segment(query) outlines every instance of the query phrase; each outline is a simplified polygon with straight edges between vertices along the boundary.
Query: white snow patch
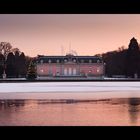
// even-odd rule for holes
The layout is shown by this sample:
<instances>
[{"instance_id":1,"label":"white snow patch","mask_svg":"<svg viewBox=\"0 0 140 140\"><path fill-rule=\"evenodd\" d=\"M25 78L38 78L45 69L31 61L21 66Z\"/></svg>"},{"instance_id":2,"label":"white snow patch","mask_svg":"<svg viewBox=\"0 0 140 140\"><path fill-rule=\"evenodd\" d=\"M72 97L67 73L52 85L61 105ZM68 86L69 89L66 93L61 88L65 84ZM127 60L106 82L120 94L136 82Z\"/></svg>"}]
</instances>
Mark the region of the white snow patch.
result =
<instances>
[{"instance_id":1,"label":"white snow patch","mask_svg":"<svg viewBox=\"0 0 140 140\"><path fill-rule=\"evenodd\" d=\"M39 82L35 83L0 83L0 99L81 99L110 98L117 98L140 97L140 82Z\"/></svg>"},{"instance_id":2,"label":"white snow patch","mask_svg":"<svg viewBox=\"0 0 140 140\"><path fill-rule=\"evenodd\" d=\"M7 92L27 92L81 92L79 91L84 92L101 91L127 91L125 90L137 91L139 90L140 92L140 82L38 82L36 83L0 83L0 93Z\"/></svg>"}]
</instances>

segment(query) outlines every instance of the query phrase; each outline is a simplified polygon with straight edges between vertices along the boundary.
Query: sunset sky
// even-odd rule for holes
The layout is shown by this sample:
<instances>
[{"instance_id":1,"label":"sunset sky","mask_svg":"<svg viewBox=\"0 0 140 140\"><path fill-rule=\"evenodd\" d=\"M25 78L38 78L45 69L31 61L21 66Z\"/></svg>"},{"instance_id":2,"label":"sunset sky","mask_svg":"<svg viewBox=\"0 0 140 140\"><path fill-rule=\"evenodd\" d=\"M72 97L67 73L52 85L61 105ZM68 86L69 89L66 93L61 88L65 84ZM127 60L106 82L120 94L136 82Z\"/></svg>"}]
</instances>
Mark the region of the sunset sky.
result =
<instances>
[{"instance_id":1,"label":"sunset sky","mask_svg":"<svg viewBox=\"0 0 140 140\"><path fill-rule=\"evenodd\" d=\"M92 55L109 51L115 50L122 46L128 47L129 42L132 37L135 37L140 44L140 15L138 14L79 14L16 14L0 14L0 42L10 42L13 47L17 47L27 55L32 56L37 56L38 54L43 55L62 55L62 45L63 47L63 54L69 53L69 47L71 43L71 49L76 51L80 55Z\"/></svg>"}]
</instances>

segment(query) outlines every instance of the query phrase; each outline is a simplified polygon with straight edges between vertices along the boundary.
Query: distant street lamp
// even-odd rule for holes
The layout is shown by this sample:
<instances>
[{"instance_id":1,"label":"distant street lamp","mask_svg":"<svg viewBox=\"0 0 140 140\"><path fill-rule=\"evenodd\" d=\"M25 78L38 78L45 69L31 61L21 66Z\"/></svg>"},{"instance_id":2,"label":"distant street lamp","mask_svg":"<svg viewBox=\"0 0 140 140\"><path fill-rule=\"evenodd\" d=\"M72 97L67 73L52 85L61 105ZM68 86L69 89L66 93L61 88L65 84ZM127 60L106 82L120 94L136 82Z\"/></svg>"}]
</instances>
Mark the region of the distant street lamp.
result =
<instances>
[{"instance_id":1,"label":"distant street lamp","mask_svg":"<svg viewBox=\"0 0 140 140\"><path fill-rule=\"evenodd\" d=\"M6 67L6 63L4 59L3 65L4 71L3 69L3 73L2 77L3 75L3 79L6 79L6 72L5 74Z\"/></svg>"},{"instance_id":2,"label":"distant street lamp","mask_svg":"<svg viewBox=\"0 0 140 140\"><path fill-rule=\"evenodd\" d=\"M138 74L136 72L134 75L135 80L136 79L138 78Z\"/></svg>"}]
</instances>

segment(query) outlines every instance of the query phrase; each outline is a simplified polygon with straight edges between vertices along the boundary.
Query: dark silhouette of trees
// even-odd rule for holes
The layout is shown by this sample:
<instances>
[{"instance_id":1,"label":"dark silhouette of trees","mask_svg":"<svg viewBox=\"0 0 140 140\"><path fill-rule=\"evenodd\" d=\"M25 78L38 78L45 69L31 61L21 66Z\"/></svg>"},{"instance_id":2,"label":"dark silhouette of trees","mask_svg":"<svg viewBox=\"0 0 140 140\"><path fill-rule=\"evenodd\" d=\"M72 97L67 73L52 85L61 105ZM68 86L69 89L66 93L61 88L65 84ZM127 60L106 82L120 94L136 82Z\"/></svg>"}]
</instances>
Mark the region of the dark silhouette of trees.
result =
<instances>
[{"instance_id":1,"label":"dark silhouette of trees","mask_svg":"<svg viewBox=\"0 0 140 140\"><path fill-rule=\"evenodd\" d=\"M13 53L11 52L10 52L7 57L6 64L6 73L7 77L12 78L10 77L15 77L15 57Z\"/></svg>"},{"instance_id":2,"label":"dark silhouette of trees","mask_svg":"<svg viewBox=\"0 0 140 140\"><path fill-rule=\"evenodd\" d=\"M137 40L133 37L130 41L130 43L128 47L126 59L127 60L126 64L127 72L127 76L135 78L133 77L137 76L140 76L140 69L139 65L140 61L140 55L139 46Z\"/></svg>"},{"instance_id":3,"label":"dark silhouette of trees","mask_svg":"<svg viewBox=\"0 0 140 140\"><path fill-rule=\"evenodd\" d=\"M19 57L19 71L20 77L25 77L27 72L26 59L24 53L22 52Z\"/></svg>"},{"instance_id":4,"label":"dark silhouette of trees","mask_svg":"<svg viewBox=\"0 0 140 140\"><path fill-rule=\"evenodd\" d=\"M15 54L15 76L18 77L19 77L19 76L20 71L19 73L20 66L20 62L19 55L20 57L19 51L16 51Z\"/></svg>"},{"instance_id":5,"label":"dark silhouette of trees","mask_svg":"<svg viewBox=\"0 0 140 140\"><path fill-rule=\"evenodd\" d=\"M26 77L27 69L26 62L26 58L23 52L20 54L19 51L16 51L15 54L15 75L17 78L20 77Z\"/></svg>"},{"instance_id":6,"label":"dark silhouette of trees","mask_svg":"<svg viewBox=\"0 0 140 140\"><path fill-rule=\"evenodd\" d=\"M95 56L102 56L103 60L106 64L105 71L106 76L113 77L111 76L118 75L122 75L126 77L130 77L134 78L140 77L140 46L135 38L133 37L130 41L130 43L127 50L126 48L125 50L124 46L118 48L118 50L109 52L102 54L98 54Z\"/></svg>"},{"instance_id":7,"label":"dark silhouette of trees","mask_svg":"<svg viewBox=\"0 0 140 140\"><path fill-rule=\"evenodd\" d=\"M27 57L26 58L23 52L20 54L19 53L17 50L15 53L15 55L11 52L8 54L6 62L6 71L7 77L15 77L17 78L26 77L28 66L29 68L29 62L27 61L31 60Z\"/></svg>"},{"instance_id":8,"label":"dark silhouette of trees","mask_svg":"<svg viewBox=\"0 0 140 140\"><path fill-rule=\"evenodd\" d=\"M105 72L106 76L112 77L114 75L125 75L126 71L125 69L126 61L126 49L121 49L120 51L120 49L117 51L108 52L103 54L102 55L103 61L106 63L105 68Z\"/></svg>"},{"instance_id":9,"label":"dark silhouette of trees","mask_svg":"<svg viewBox=\"0 0 140 140\"><path fill-rule=\"evenodd\" d=\"M0 78L2 78L2 76L4 69L5 58L3 54L1 52L0 54Z\"/></svg>"},{"instance_id":10,"label":"dark silhouette of trees","mask_svg":"<svg viewBox=\"0 0 140 140\"><path fill-rule=\"evenodd\" d=\"M32 58L28 56L24 56L26 55L17 48L13 48L11 44L8 42L0 42L0 76L2 79L2 76L5 70L5 72L8 78L13 77L26 77L27 73L27 70L29 66L30 62L33 58Z\"/></svg>"}]
</instances>

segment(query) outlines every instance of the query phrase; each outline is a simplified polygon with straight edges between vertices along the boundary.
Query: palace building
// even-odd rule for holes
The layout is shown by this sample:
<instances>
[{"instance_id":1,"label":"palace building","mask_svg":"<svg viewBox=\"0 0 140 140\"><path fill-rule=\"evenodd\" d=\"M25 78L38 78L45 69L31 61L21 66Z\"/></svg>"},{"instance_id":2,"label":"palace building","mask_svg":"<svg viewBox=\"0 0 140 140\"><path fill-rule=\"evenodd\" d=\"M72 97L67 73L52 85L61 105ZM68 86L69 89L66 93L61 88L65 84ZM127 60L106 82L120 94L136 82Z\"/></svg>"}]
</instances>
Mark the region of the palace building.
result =
<instances>
[{"instance_id":1,"label":"palace building","mask_svg":"<svg viewBox=\"0 0 140 140\"><path fill-rule=\"evenodd\" d=\"M75 56L72 54L68 54L65 56L38 56L36 60L36 64L37 74L38 77L74 77L78 76L83 77L103 77L104 75L104 63L101 57L89 56Z\"/></svg>"}]
</instances>

